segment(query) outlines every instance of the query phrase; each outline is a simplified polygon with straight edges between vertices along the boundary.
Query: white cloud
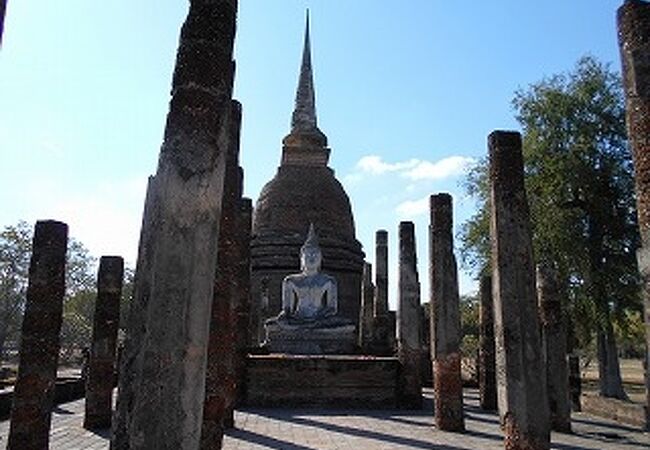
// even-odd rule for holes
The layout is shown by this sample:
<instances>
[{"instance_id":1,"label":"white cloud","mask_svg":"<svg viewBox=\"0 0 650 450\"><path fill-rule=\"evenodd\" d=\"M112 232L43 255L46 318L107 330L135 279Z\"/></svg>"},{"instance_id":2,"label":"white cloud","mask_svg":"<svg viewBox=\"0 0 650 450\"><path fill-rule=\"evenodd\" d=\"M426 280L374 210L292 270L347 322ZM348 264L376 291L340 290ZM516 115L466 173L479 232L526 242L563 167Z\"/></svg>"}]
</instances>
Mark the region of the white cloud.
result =
<instances>
[{"instance_id":1,"label":"white cloud","mask_svg":"<svg viewBox=\"0 0 650 450\"><path fill-rule=\"evenodd\" d=\"M459 156L452 156L440 160L436 162L424 161L420 161L413 167L402 174L412 180L438 180L463 174L467 167L475 162L474 158Z\"/></svg>"},{"instance_id":2,"label":"white cloud","mask_svg":"<svg viewBox=\"0 0 650 450\"><path fill-rule=\"evenodd\" d=\"M368 155L361 158L357 163L357 168L364 172L374 175L379 175L390 172L398 172L410 169L416 166L420 161L416 159L412 159L403 162L391 163L384 162L380 156L374 155Z\"/></svg>"},{"instance_id":3,"label":"white cloud","mask_svg":"<svg viewBox=\"0 0 650 450\"><path fill-rule=\"evenodd\" d=\"M135 267L147 179L143 177L113 183L103 184L92 190L67 196L63 201L54 203L43 209L40 217L50 217L67 223L70 228L70 234L85 245L93 256L111 255L122 256L130 267Z\"/></svg>"},{"instance_id":4,"label":"white cloud","mask_svg":"<svg viewBox=\"0 0 650 450\"><path fill-rule=\"evenodd\" d=\"M425 180L439 180L454 176L461 175L469 165L475 162L473 158L461 156L451 156L434 162L425 160L421 160L413 158L405 161L400 161L393 163L385 162L380 156L374 155L368 155L363 157L357 162L356 167L359 172L348 175L349 178L359 181L362 173L373 175L381 175L387 173L397 173L414 181Z\"/></svg>"},{"instance_id":5,"label":"white cloud","mask_svg":"<svg viewBox=\"0 0 650 450\"><path fill-rule=\"evenodd\" d=\"M414 218L423 214L427 213L429 206L429 195L417 200L408 200L401 203L396 207L396 211L398 215L402 218L406 219L410 218Z\"/></svg>"}]
</instances>

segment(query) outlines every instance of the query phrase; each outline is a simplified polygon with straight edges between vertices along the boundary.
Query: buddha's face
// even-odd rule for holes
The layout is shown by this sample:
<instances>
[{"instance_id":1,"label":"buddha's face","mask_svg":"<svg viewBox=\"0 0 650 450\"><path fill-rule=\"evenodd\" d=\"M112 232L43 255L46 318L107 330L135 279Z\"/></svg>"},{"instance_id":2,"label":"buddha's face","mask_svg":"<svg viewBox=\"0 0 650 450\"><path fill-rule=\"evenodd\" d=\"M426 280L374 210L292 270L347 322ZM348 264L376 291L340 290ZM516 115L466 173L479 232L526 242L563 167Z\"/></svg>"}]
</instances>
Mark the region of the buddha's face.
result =
<instances>
[{"instance_id":1,"label":"buddha's face","mask_svg":"<svg viewBox=\"0 0 650 450\"><path fill-rule=\"evenodd\" d=\"M301 250L301 267L303 271L314 272L319 271L321 266L322 256L320 249L316 247L306 247Z\"/></svg>"}]
</instances>

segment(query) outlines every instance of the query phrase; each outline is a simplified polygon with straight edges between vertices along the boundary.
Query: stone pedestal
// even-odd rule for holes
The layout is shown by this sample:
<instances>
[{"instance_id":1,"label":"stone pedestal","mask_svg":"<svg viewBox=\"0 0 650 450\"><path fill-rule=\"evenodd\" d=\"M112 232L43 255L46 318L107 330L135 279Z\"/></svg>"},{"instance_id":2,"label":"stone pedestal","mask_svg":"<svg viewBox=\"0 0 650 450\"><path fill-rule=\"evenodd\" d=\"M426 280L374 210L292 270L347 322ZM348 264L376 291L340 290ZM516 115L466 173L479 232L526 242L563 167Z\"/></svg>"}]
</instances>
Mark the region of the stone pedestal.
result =
<instances>
[{"instance_id":1,"label":"stone pedestal","mask_svg":"<svg viewBox=\"0 0 650 450\"><path fill-rule=\"evenodd\" d=\"M116 347L119 323L124 267L123 258L115 256L103 256L100 260L97 283L97 295L93 325L92 345L91 349L86 383L84 428L91 430L106 428L110 428L112 415L112 397L115 379Z\"/></svg>"},{"instance_id":2,"label":"stone pedestal","mask_svg":"<svg viewBox=\"0 0 650 450\"><path fill-rule=\"evenodd\" d=\"M417 269L414 223L410 222L401 222L399 226L399 270L397 324L397 342L398 358L400 362L400 377L398 399L400 406L411 409L420 409L422 405L421 360L420 301L420 287Z\"/></svg>"},{"instance_id":3,"label":"stone pedestal","mask_svg":"<svg viewBox=\"0 0 650 450\"><path fill-rule=\"evenodd\" d=\"M453 251L453 242L452 225L453 221L452 206L452 197L448 194L439 194L430 196L430 216L429 241L430 245L431 327L431 350L433 365L434 393L434 411L435 423L440 429L450 431L464 431L460 344L461 331L456 260Z\"/></svg>"},{"instance_id":4,"label":"stone pedestal","mask_svg":"<svg viewBox=\"0 0 650 450\"><path fill-rule=\"evenodd\" d=\"M297 325L270 323L266 323L266 340L265 347L272 353L280 353L306 355L341 354L354 354L356 347L356 326L349 322L347 324L335 325L331 327L324 327L320 324L316 324L312 327L304 324Z\"/></svg>"},{"instance_id":5,"label":"stone pedestal","mask_svg":"<svg viewBox=\"0 0 650 450\"><path fill-rule=\"evenodd\" d=\"M494 320L492 292L492 278L489 276L482 276L480 282L479 328L479 362L478 367L479 383L480 405L483 410L489 411L493 411L497 410L496 368L495 357Z\"/></svg>"},{"instance_id":6,"label":"stone pedestal","mask_svg":"<svg viewBox=\"0 0 650 450\"><path fill-rule=\"evenodd\" d=\"M628 134L633 155L635 170L637 208L642 247L638 254L639 267L643 279L644 289L644 315L646 330L646 428L650 430L650 348L650 146L650 3L638 0L627 0L618 11L618 28L619 42L623 71L623 78L626 97L626 118Z\"/></svg>"},{"instance_id":7,"label":"stone pedestal","mask_svg":"<svg viewBox=\"0 0 650 450\"><path fill-rule=\"evenodd\" d=\"M38 221L36 225L32 244L25 312L22 327L19 368L14 390L10 427L7 442L7 450L40 450L47 449L49 445L49 436L60 343L60 331L62 320L63 299L65 288L65 271L68 228L66 224L54 221Z\"/></svg>"},{"instance_id":8,"label":"stone pedestal","mask_svg":"<svg viewBox=\"0 0 650 450\"><path fill-rule=\"evenodd\" d=\"M490 231L492 258L494 311L495 316L496 357L499 412L505 434L505 450L525 449L530 450L547 450L550 445L550 429L545 371L541 348L539 321L535 288L535 276L528 206L524 184L523 162L520 133L495 130L488 138L490 165L490 200L491 212Z\"/></svg>"}]
</instances>

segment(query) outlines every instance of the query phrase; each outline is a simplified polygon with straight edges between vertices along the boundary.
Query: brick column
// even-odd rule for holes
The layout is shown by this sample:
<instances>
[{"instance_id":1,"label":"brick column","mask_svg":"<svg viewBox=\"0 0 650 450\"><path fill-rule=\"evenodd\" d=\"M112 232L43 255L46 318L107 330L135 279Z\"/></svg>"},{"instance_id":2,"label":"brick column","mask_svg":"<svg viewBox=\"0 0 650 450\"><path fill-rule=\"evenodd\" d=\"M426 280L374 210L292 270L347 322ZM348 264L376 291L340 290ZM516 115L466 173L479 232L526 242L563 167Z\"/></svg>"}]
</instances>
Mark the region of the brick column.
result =
<instances>
[{"instance_id":1,"label":"brick column","mask_svg":"<svg viewBox=\"0 0 650 450\"><path fill-rule=\"evenodd\" d=\"M389 355L393 354L395 324L391 317L388 304L388 231L379 229L376 233L376 250L374 302L373 331L374 332L372 353L380 355Z\"/></svg>"},{"instance_id":2,"label":"brick column","mask_svg":"<svg viewBox=\"0 0 650 450\"><path fill-rule=\"evenodd\" d=\"M537 287L542 333L542 347L546 370L548 398L551 426L554 431L571 433L571 422L569 396L569 382L567 362L567 336L565 319L563 314L557 270L547 265L537 265Z\"/></svg>"},{"instance_id":3,"label":"brick column","mask_svg":"<svg viewBox=\"0 0 650 450\"><path fill-rule=\"evenodd\" d=\"M375 293L374 316L382 316L388 314L388 232L385 230L378 230L376 233L376 256L375 269L376 273L375 284Z\"/></svg>"},{"instance_id":4,"label":"brick column","mask_svg":"<svg viewBox=\"0 0 650 450\"><path fill-rule=\"evenodd\" d=\"M492 411L497 410L497 399L495 354L494 320L492 290L492 278L489 276L482 276L480 282L479 328L479 362L478 366L479 380L480 405L483 410Z\"/></svg>"},{"instance_id":5,"label":"brick column","mask_svg":"<svg viewBox=\"0 0 650 450\"><path fill-rule=\"evenodd\" d=\"M239 215L238 219L239 225L238 242L240 258L237 267L237 280L239 297L235 308L236 316L236 365L235 363L237 393L234 406L238 405L243 398L245 391L246 369L246 359L252 335L251 302L251 258L250 249L252 218L252 202L250 198L242 198L239 204Z\"/></svg>"},{"instance_id":6,"label":"brick column","mask_svg":"<svg viewBox=\"0 0 650 450\"><path fill-rule=\"evenodd\" d=\"M400 373L398 401L403 407L419 410L422 406L421 360L420 306L420 285L418 276L414 224L410 222L400 222L399 227L399 269L398 292L397 329L397 339L398 357L400 361Z\"/></svg>"},{"instance_id":7,"label":"brick column","mask_svg":"<svg viewBox=\"0 0 650 450\"><path fill-rule=\"evenodd\" d=\"M359 340L358 344L363 351L366 352L371 348L371 344L373 333L373 316L374 294L374 286L372 282L372 264L365 262L364 265L362 279L362 286L360 315L359 322Z\"/></svg>"},{"instance_id":8,"label":"brick column","mask_svg":"<svg viewBox=\"0 0 650 450\"><path fill-rule=\"evenodd\" d=\"M112 256L102 256L100 260L97 283L97 294L93 324L92 342L86 383L84 428L91 430L106 428L110 428L112 412L112 393L115 380L116 345L119 325L120 309L124 269L124 263L122 257Z\"/></svg>"},{"instance_id":9,"label":"brick column","mask_svg":"<svg viewBox=\"0 0 650 450\"><path fill-rule=\"evenodd\" d=\"M19 369L14 391L10 426L7 444L7 450L40 450L47 449L49 445L49 435L60 345L60 332L62 320L63 299L65 288L65 271L68 228L66 224L54 221L37 221L33 238L25 312L22 327Z\"/></svg>"},{"instance_id":10,"label":"brick column","mask_svg":"<svg viewBox=\"0 0 650 450\"><path fill-rule=\"evenodd\" d=\"M241 201L242 180L238 165L239 145L239 136L241 121L241 105L233 100L230 122L230 144L226 161L223 203L218 245L219 249L210 327L210 338L208 347L205 397L201 438L201 449L216 448L221 445L224 429L233 426L233 408L236 394L237 376L237 305L242 296L239 275L242 256L239 233L241 226L239 205Z\"/></svg>"},{"instance_id":11,"label":"brick column","mask_svg":"<svg viewBox=\"0 0 650 450\"><path fill-rule=\"evenodd\" d=\"M490 162L490 195L491 215L490 224L495 322L496 356L499 411L505 434L505 449L547 450L550 445L550 430L545 371L542 355L536 294L532 244L528 207L524 185L523 163L520 134L516 132L494 131L488 138Z\"/></svg>"},{"instance_id":12,"label":"brick column","mask_svg":"<svg viewBox=\"0 0 650 450\"><path fill-rule=\"evenodd\" d=\"M440 429L450 431L464 431L460 344L461 331L456 260L453 251L453 242L452 225L453 221L452 206L452 197L448 194L438 194L430 196L430 266L431 350L433 365L435 422Z\"/></svg>"},{"instance_id":13,"label":"brick column","mask_svg":"<svg viewBox=\"0 0 650 450\"><path fill-rule=\"evenodd\" d=\"M649 367L650 357L650 3L638 0L627 0L618 11L618 33L623 72L623 78L626 97L626 116L628 135L634 159L638 215L642 246L638 251L638 261L644 287L644 314L646 330L646 429L650 430L650 371Z\"/></svg>"},{"instance_id":14,"label":"brick column","mask_svg":"<svg viewBox=\"0 0 650 450\"><path fill-rule=\"evenodd\" d=\"M190 0L188 15L182 28L173 80L171 101L155 176L150 178L145 204L133 298L130 308L127 336L120 373L118 402L111 447L119 450L149 448L195 449L199 447L205 392L206 366L222 204L226 155L229 147L229 121L234 73L233 52L237 7L237 0Z\"/></svg>"}]
</instances>

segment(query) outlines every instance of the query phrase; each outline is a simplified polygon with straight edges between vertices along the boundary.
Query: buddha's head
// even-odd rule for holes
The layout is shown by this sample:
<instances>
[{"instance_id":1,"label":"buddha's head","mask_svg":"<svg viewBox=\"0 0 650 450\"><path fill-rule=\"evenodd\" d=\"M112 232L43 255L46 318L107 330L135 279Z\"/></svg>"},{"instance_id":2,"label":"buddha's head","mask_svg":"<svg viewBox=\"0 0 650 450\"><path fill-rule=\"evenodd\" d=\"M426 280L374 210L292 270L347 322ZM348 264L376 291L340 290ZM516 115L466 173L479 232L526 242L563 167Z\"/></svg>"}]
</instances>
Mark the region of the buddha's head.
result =
<instances>
[{"instance_id":1,"label":"buddha's head","mask_svg":"<svg viewBox=\"0 0 650 450\"><path fill-rule=\"evenodd\" d=\"M322 260L322 254L314 228L313 223L310 226L307 238L300 251L301 269L303 272L312 273L320 272Z\"/></svg>"}]
</instances>

